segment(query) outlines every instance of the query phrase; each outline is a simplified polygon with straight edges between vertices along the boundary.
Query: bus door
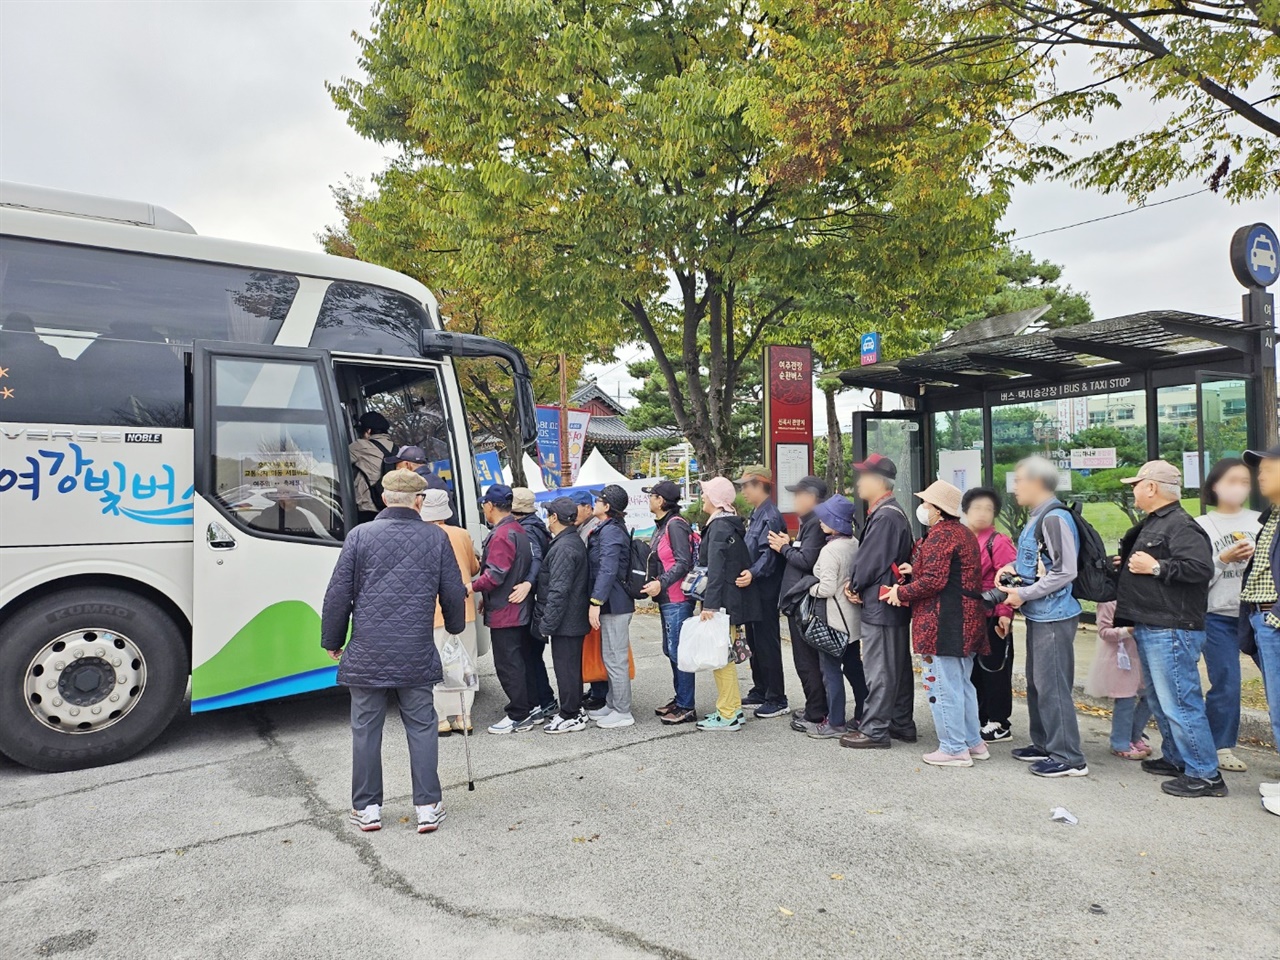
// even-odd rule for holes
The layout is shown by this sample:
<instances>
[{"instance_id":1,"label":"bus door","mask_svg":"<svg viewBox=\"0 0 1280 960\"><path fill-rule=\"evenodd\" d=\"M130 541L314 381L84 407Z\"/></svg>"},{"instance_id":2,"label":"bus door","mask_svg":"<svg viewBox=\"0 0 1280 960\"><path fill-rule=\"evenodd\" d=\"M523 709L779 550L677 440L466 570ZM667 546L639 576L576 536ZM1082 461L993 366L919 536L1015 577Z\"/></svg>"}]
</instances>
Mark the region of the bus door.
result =
<instances>
[{"instance_id":1,"label":"bus door","mask_svg":"<svg viewBox=\"0 0 1280 960\"><path fill-rule=\"evenodd\" d=\"M197 341L192 348L192 395L195 461L192 711L198 712L323 688L335 683L337 665L320 646L320 611L325 590L346 532L355 523L348 453L330 355L323 350Z\"/></svg>"}]
</instances>

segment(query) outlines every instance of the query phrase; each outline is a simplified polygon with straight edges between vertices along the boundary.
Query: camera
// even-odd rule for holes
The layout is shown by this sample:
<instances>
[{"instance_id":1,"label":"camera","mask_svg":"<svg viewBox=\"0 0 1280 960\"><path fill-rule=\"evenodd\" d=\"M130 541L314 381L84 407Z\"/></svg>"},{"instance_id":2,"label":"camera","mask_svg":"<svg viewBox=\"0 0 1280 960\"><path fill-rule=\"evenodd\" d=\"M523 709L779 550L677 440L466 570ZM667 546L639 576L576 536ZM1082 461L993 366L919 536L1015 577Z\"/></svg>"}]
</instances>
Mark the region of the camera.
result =
<instances>
[{"instance_id":1,"label":"camera","mask_svg":"<svg viewBox=\"0 0 1280 960\"><path fill-rule=\"evenodd\" d=\"M1016 589L1027 586L1030 582L1023 577L1015 573L1005 573L1000 577L998 582L1000 587Z\"/></svg>"}]
</instances>

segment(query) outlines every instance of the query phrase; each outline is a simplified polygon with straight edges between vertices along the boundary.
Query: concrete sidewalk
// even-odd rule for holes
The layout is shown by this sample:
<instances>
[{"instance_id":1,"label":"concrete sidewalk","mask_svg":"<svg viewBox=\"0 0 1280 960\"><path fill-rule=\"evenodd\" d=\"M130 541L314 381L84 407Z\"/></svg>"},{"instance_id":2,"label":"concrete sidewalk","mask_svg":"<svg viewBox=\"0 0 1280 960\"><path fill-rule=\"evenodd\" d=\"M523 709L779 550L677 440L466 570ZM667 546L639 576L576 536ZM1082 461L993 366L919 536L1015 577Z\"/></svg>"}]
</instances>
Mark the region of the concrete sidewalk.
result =
<instances>
[{"instance_id":1,"label":"concrete sidewalk","mask_svg":"<svg viewBox=\"0 0 1280 960\"><path fill-rule=\"evenodd\" d=\"M402 957L489 958L804 958L1031 958L1274 957L1280 930L1280 821L1260 809L1257 782L1280 780L1280 758L1272 751L1242 749L1251 772L1228 776L1232 795L1222 800L1179 801L1161 794L1158 780L1107 752L1105 719L1080 717L1091 776L1081 780L1040 780L1002 749L973 769L934 769L918 760L935 742L927 704L917 696L921 743L863 754L797 735L782 720L752 721L739 733L713 734L659 726L651 712L671 695L670 668L660 650L656 617L635 618L635 728L553 737L537 733L471 740L478 788L467 792L461 738L440 744L448 820L436 836L414 834L402 726L389 718L385 741L387 800L382 833L360 835L347 824L350 752L347 697L341 691L178 719L150 750L125 764L75 773L40 775L0 760L0 956L96 960ZM503 700L486 657L474 714L478 729L498 716ZM1048 811L1061 804L1080 817L1077 827L1051 822ZM699 707L710 710L714 685L698 677ZM1014 727L1025 732L1025 709L1017 703Z\"/></svg>"}]
</instances>

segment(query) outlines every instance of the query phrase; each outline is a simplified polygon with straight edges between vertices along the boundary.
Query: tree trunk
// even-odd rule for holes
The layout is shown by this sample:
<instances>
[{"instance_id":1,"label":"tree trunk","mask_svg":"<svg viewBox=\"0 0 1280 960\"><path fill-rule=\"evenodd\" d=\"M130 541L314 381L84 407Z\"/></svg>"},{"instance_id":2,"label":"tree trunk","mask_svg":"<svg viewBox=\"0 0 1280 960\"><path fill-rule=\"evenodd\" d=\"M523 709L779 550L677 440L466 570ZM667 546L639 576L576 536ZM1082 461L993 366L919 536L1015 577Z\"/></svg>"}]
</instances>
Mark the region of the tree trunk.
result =
<instances>
[{"instance_id":1,"label":"tree trunk","mask_svg":"<svg viewBox=\"0 0 1280 960\"><path fill-rule=\"evenodd\" d=\"M828 445L828 460L826 474L826 482L831 493L843 492L844 487L843 453L842 434L838 418L835 400L837 389L834 385L824 389L827 423Z\"/></svg>"}]
</instances>

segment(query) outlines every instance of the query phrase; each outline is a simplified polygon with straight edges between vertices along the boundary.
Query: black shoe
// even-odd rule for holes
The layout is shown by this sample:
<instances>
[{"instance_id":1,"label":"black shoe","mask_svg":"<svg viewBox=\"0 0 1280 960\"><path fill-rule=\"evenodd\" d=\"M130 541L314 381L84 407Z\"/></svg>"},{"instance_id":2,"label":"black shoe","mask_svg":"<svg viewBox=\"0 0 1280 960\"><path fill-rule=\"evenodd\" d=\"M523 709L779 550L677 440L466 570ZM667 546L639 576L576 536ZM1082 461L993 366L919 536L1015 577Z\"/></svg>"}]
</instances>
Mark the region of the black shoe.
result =
<instances>
[{"instance_id":1,"label":"black shoe","mask_svg":"<svg viewBox=\"0 0 1280 960\"><path fill-rule=\"evenodd\" d=\"M655 716L662 717L676 710L678 705L676 700L674 698L662 707L655 709Z\"/></svg>"},{"instance_id":2,"label":"black shoe","mask_svg":"<svg viewBox=\"0 0 1280 960\"><path fill-rule=\"evenodd\" d=\"M688 708L675 707L674 709L660 718L660 722L665 725L678 725L695 722L699 719L695 710Z\"/></svg>"},{"instance_id":3,"label":"black shoe","mask_svg":"<svg viewBox=\"0 0 1280 960\"><path fill-rule=\"evenodd\" d=\"M754 712L754 716L758 719L769 719L784 716L789 712L788 704L784 701L774 701L761 704Z\"/></svg>"},{"instance_id":4,"label":"black shoe","mask_svg":"<svg viewBox=\"0 0 1280 960\"><path fill-rule=\"evenodd\" d=\"M889 734L889 738L906 743L913 744L918 741L918 736L915 732L907 733L895 732L891 730Z\"/></svg>"},{"instance_id":5,"label":"black shoe","mask_svg":"<svg viewBox=\"0 0 1280 960\"><path fill-rule=\"evenodd\" d=\"M1172 796L1183 798L1212 797L1225 797L1228 793L1228 788L1222 776L1219 772L1211 779L1203 779L1182 774L1161 784L1162 791Z\"/></svg>"},{"instance_id":6,"label":"black shoe","mask_svg":"<svg viewBox=\"0 0 1280 960\"><path fill-rule=\"evenodd\" d=\"M1035 763L1052 759L1046 751L1034 745L1020 748L1015 748L1010 752L1013 758L1020 761L1030 763Z\"/></svg>"},{"instance_id":7,"label":"black shoe","mask_svg":"<svg viewBox=\"0 0 1280 960\"><path fill-rule=\"evenodd\" d=\"M763 695L754 691L752 691L742 698L742 707L748 707L763 705L766 701Z\"/></svg>"},{"instance_id":8,"label":"black shoe","mask_svg":"<svg viewBox=\"0 0 1280 960\"><path fill-rule=\"evenodd\" d=\"M589 696L583 698L581 702L581 709L585 711L598 710L602 708L606 705L606 701L602 698L591 697Z\"/></svg>"},{"instance_id":9,"label":"black shoe","mask_svg":"<svg viewBox=\"0 0 1280 960\"><path fill-rule=\"evenodd\" d=\"M1183 775L1185 768L1176 766L1164 757L1152 759L1141 760L1141 768L1146 772L1153 775L1165 777L1178 777Z\"/></svg>"},{"instance_id":10,"label":"black shoe","mask_svg":"<svg viewBox=\"0 0 1280 960\"><path fill-rule=\"evenodd\" d=\"M991 743L1011 739L1011 729L1008 725L993 721L981 727L980 736L986 742Z\"/></svg>"}]
</instances>

